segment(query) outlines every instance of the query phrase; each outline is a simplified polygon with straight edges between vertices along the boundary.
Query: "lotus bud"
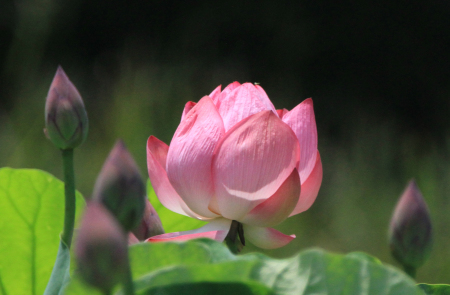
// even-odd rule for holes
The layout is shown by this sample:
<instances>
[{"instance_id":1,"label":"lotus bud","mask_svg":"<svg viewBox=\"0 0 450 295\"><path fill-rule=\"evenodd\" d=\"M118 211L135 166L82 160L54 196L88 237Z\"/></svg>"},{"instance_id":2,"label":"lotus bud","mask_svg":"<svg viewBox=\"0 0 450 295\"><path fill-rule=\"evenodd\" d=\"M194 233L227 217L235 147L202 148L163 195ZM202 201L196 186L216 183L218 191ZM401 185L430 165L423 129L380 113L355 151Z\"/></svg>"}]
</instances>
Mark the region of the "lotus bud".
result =
<instances>
[{"instance_id":1,"label":"lotus bud","mask_svg":"<svg viewBox=\"0 0 450 295\"><path fill-rule=\"evenodd\" d=\"M132 231L137 239L142 241L153 236L164 234L164 230L160 219L156 211L148 200L146 200L146 203L144 215L140 224L137 228Z\"/></svg>"},{"instance_id":2,"label":"lotus bud","mask_svg":"<svg viewBox=\"0 0 450 295\"><path fill-rule=\"evenodd\" d=\"M45 120L46 128L44 131L47 137L60 149L72 149L80 145L86 139L88 132L88 119L84 104L78 91L69 79L61 67L59 66L52 82L46 99L45 114Z\"/></svg>"},{"instance_id":3,"label":"lotus bud","mask_svg":"<svg viewBox=\"0 0 450 295\"><path fill-rule=\"evenodd\" d=\"M104 164L95 184L93 195L94 200L103 204L118 220L123 227L125 231L130 231L136 228L140 223L144 214L146 195L145 187L137 165L121 140L118 140L115 145Z\"/></svg>"},{"instance_id":4,"label":"lotus bud","mask_svg":"<svg viewBox=\"0 0 450 295\"><path fill-rule=\"evenodd\" d=\"M133 233L129 232L131 233L128 233L128 246L130 246L136 244L140 242Z\"/></svg>"},{"instance_id":5,"label":"lotus bud","mask_svg":"<svg viewBox=\"0 0 450 295\"><path fill-rule=\"evenodd\" d=\"M118 283L125 279L127 272L127 241L124 233L120 226L112 215L100 204L90 202L86 208L79 230L75 246L75 253L80 276L87 283L101 290L106 294Z\"/></svg>"},{"instance_id":6,"label":"lotus bud","mask_svg":"<svg viewBox=\"0 0 450 295\"><path fill-rule=\"evenodd\" d=\"M391 221L389 230L390 246L392 255L406 268L414 269L421 266L426 260L430 253L432 245L432 227L428 209L421 193L414 180L411 180L402 195L396 207Z\"/></svg>"}]
</instances>

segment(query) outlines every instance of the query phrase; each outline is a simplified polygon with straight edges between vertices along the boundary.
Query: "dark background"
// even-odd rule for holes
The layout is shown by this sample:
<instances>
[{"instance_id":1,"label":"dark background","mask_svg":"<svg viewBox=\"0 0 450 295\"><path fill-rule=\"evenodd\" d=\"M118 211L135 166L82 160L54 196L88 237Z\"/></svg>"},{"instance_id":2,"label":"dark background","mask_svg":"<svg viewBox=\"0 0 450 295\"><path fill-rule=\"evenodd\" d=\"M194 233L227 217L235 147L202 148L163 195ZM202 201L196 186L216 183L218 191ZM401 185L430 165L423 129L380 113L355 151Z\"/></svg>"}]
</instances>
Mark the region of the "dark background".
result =
<instances>
[{"instance_id":1,"label":"dark background","mask_svg":"<svg viewBox=\"0 0 450 295\"><path fill-rule=\"evenodd\" d=\"M3 0L0 8L0 166L44 169L62 178L58 151L43 137L45 96L57 66L61 64L84 98L90 121L90 132L87 142L76 151L76 164L79 190L88 198L97 174L115 140L123 137L146 177L145 141L152 134L168 143L177 127L183 106L188 100L197 101L220 84L224 86L234 81L260 83L277 108L292 108L307 97L313 97L319 134L319 149L323 157L324 179L317 201L310 210L286 221L278 228L297 235L297 239L283 250L267 251L270 256L287 256L303 248L315 246L338 252L365 251L395 265L389 254L386 235L389 219L397 200L408 180L415 177L430 208L435 230L435 247L430 259L418 273L418 281L433 283L450 283L447 273L450 262L449 139L450 111L450 4L445 1L190 1L111 1Z\"/></svg>"}]
</instances>

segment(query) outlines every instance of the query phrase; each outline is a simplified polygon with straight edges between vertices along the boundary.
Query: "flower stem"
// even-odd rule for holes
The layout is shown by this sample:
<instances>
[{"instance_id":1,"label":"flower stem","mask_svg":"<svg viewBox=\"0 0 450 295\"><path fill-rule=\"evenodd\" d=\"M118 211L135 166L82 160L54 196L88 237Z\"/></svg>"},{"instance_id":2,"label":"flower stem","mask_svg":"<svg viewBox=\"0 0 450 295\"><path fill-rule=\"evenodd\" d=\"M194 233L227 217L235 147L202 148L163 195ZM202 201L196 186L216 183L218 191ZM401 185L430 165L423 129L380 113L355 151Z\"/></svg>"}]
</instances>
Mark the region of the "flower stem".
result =
<instances>
[{"instance_id":1,"label":"flower stem","mask_svg":"<svg viewBox=\"0 0 450 295\"><path fill-rule=\"evenodd\" d=\"M64 176L65 200L65 208L64 227L63 232L61 236L61 240L70 248L74 229L75 215L76 204L75 197L75 181L73 159L73 149L66 149L62 151L63 164Z\"/></svg>"},{"instance_id":2,"label":"flower stem","mask_svg":"<svg viewBox=\"0 0 450 295\"><path fill-rule=\"evenodd\" d=\"M131 270L129 259L129 256L127 260L126 272L126 276L123 283L123 290L124 290L123 294L128 295L133 295L135 294Z\"/></svg>"},{"instance_id":3,"label":"flower stem","mask_svg":"<svg viewBox=\"0 0 450 295\"><path fill-rule=\"evenodd\" d=\"M416 270L418 270L414 267L409 266L405 265L403 265L404 271L413 279L417 278L416 277Z\"/></svg>"},{"instance_id":4,"label":"flower stem","mask_svg":"<svg viewBox=\"0 0 450 295\"><path fill-rule=\"evenodd\" d=\"M233 220L230 227L228 234L225 239L226 244L230 250L233 254L238 254L242 249L244 245L245 247L245 242L243 228L242 224L235 220Z\"/></svg>"}]
</instances>

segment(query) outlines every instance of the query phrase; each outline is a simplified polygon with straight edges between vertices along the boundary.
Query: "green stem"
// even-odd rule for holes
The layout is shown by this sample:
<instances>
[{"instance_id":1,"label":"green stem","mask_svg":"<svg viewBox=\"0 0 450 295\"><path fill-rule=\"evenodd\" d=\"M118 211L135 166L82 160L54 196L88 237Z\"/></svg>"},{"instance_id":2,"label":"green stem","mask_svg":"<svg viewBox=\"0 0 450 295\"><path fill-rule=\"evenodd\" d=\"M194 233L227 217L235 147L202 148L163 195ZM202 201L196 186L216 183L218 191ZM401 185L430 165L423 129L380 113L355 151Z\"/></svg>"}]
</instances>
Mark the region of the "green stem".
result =
<instances>
[{"instance_id":1,"label":"green stem","mask_svg":"<svg viewBox=\"0 0 450 295\"><path fill-rule=\"evenodd\" d=\"M412 278L415 279L416 277L416 270L418 270L414 267L404 265L403 267L405 272Z\"/></svg>"},{"instance_id":2,"label":"green stem","mask_svg":"<svg viewBox=\"0 0 450 295\"><path fill-rule=\"evenodd\" d=\"M124 292L122 292L126 295L133 295L135 294L131 270L129 259L129 256L127 260L126 271L126 275L125 279L123 283L123 288Z\"/></svg>"},{"instance_id":3,"label":"green stem","mask_svg":"<svg viewBox=\"0 0 450 295\"><path fill-rule=\"evenodd\" d=\"M245 242L242 224L238 222L234 219L231 224L230 229L225 239L225 242L229 249L233 254L238 254L242 249L245 244Z\"/></svg>"},{"instance_id":4,"label":"green stem","mask_svg":"<svg viewBox=\"0 0 450 295\"><path fill-rule=\"evenodd\" d=\"M64 175L65 200L65 207L64 228L61 237L62 240L67 246L70 249L74 229L76 201L75 200L75 181L73 159L73 149L62 150L63 165Z\"/></svg>"}]
</instances>

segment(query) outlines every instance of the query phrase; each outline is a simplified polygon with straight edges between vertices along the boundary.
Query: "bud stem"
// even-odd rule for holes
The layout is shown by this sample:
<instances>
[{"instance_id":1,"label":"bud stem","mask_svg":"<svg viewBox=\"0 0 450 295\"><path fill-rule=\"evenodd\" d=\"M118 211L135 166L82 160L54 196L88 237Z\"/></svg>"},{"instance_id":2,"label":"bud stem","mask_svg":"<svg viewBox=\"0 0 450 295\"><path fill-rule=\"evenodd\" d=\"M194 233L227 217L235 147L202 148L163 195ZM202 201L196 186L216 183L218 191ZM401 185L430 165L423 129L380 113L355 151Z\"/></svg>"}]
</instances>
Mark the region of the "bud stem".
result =
<instances>
[{"instance_id":1,"label":"bud stem","mask_svg":"<svg viewBox=\"0 0 450 295\"><path fill-rule=\"evenodd\" d=\"M129 259L129 256L126 263L126 277L124 281L123 286L124 294L127 295L133 295L135 294L131 270Z\"/></svg>"},{"instance_id":2,"label":"bud stem","mask_svg":"<svg viewBox=\"0 0 450 295\"><path fill-rule=\"evenodd\" d=\"M409 266L405 265L403 265L403 266L405 273L406 273L413 279L417 278L416 277L416 270L418 270L414 267Z\"/></svg>"},{"instance_id":3,"label":"bud stem","mask_svg":"<svg viewBox=\"0 0 450 295\"><path fill-rule=\"evenodd\" d=\"M67 246L70 249L73 234L75 218L75 210L76 206L75 195L75 181L73 159L73 149L66 149L62 151L63 164L64 176L65 200L65 211L64 228L61 237L62 240Z\"/></svg>"}]
</instances>

